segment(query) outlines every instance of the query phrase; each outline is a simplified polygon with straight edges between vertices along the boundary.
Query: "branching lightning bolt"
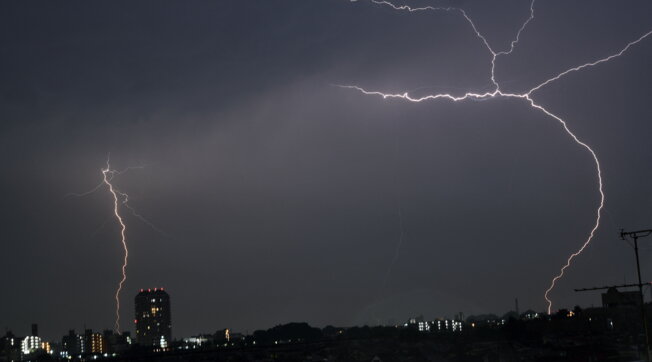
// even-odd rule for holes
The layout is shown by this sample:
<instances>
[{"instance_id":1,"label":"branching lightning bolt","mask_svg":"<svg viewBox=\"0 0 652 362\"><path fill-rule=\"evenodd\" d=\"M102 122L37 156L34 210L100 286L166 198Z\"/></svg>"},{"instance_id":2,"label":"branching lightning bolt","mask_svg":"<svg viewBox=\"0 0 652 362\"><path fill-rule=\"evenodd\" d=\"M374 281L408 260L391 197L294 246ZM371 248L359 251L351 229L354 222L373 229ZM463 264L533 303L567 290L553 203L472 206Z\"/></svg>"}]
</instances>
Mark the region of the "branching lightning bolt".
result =
<instances>
[{"instance_id":1,"label":"branching lightning bolt","mask_svg":"<svg viewBox=\"0 0 652 362\"><path fill-rule=\"evenodd\" d=\"M123 196L123 200L122 204L129 210L131 214L153 230L167 238L171 238L171 236L161 229L155 225L139 213L128 203L129 199L128 195L125 193L119 193Z\"/></svg>"},{"instance_id":2,"label":"branching lightning bolt","mask_svg":"<svg viewBox=\"0 0 652 362\"><path fill-rule=\"evenodd\" d=\"M619 52L600 59L593 62L587 63L567 70L547 80L535 87L530 90L527 94L529 95L534 92L552 82L555 81L572 72L575 72L587 68L592 67L599 64L607 62L622 55L632 46L637 44L651 35L652 35L652 29L635 40L630 42L623 48Z\"/></svg>"},{"instance_id":3,"label":"branching lightning bolt","mask_svg":"<svg viewBox=\"0 0 652 362\"><path fill-rule=\"evenodd\" d=\"M114 207L113 211L116 218L121 227L120 236L121 234L121 241L124 251L124 257L122 267L122 277L115 292L116 310L115 314L116 318L115 323L115 331L119 333L120 331L120 293L127 278L126 270L128 263L128 257L129 253L126 241L126 226L119 212L119 200L118 195L124 198L123 202L124 204L127 200L126 194L116 190L111 182L115 171L110 168L109 162L107 159L107 168L102 169L103 181L108 187L114 201Z\"/></svg>"},{"instance_id":4,"label":"branching lightning bolt","mask_svg":"<svg viewBox=\"0 0 652 362\"><path fill-rule=\"evenodd\" d=\"M563 277L565 271L571 264L574 258L581 254L592 241L600 225L601 216L605 202L601 165L596 153L588 144L579 139L564 120L534 101L530 95L549 84L571 73L595 66L609 61L622 55L633 46L652 35L652 30L642 35L638 38L630 42L618 52L600 59L571 68L548 79L524 93L511 93L503 92L495 78L495 64L498 57L511 54L519 42L522 33L534 18L534 6L536 0L532 0L530 4L530 15L520 27L514 39L507 50L501 51L495 51L464 10L458 8L425 6L426 7L411 7L407 5L396 5L388 1L370 0L371 2L382 6L386 6L398 11L416 12L425 11L458 11L470 25L476 35L483 43L492 56L490 78L495 88L490 92L479 93L467 92L459 97L448 93L431 94L419 97L412 97L408 92L400 93L387 93L379 91L371 91L355 85L337 85L338 87L355 90L366 95L380 96L384 99L395 98L417 103L425 101L444 99L455 102L469 100L479 100L493 98L515 98L525 100L531 107L540 111L560 123L565 132L572 138L574 142L588 151L593 159L596 168L599 196L599 205L596 210L595 222L587 238L578 250L570 255L558 273L551 281L549 288L545 291L544 296L547 303L547 310L550 315L552 308L552 301L549 295L554 288L558 280Z\"/></svg>"},{"instance_id":5,"label":"branching lightning bolt","mask_svg":"<svg viewBox=\"0 0 652 362\"><path fill-rule=\"evenodd\" d=\"M120 295L127 278L126 270L128 265L128 259L129 255L126 234L126 226L124 218L120 215L120 207L121 205L128 209L132 215L140 220L155 231L166 237L170 236L137 212L134 208L129 205L129 195L121 191L115 187L112 182L115 176L121 175L130 170L144 168L144 166L136 166L128 167L122 170L115 170L110 167L110 159L107 159L106 168L101 168L102 177L102 181L91 190L81 193L68 193L66 197L72 196L79 197L83 197L94 193L104 186L107 186L110 193L113 199L113 214L120 226L121 244L124 252L123 263L121 269L121 277L114 296L116 304L114 328L116 332L120 333Z\"/></svg>"}]
</instances>

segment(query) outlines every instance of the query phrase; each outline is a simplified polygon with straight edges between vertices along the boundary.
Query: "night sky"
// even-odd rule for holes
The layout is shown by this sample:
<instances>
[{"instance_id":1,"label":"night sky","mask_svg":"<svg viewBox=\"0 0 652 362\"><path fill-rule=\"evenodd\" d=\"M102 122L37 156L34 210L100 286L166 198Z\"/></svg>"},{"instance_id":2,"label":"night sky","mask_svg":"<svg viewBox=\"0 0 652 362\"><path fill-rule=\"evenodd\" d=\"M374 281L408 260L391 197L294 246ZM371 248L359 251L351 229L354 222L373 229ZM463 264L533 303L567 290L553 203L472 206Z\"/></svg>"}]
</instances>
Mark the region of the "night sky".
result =
<instances>
[{"instance_id":1,"label":"night sky","mask_svg":"<svg viewBox=\"0 0 652 362\"><path fill-rule=\"evenodd\" d=\"M570 253L577 250L591 229L599 199L595 167L589 154L564 133L559 123L515 99L456 102L442 100L416 104L364 95L332 84L355 84L371 89L415 94L490 90L490 54L458 13L404 13L361 0L206 1L3 2L0 6L0 218L2 222L0 326L28 335L30 323L38 323L44 337L57 339L71 328L111 329L114 323L114 292L120 277L122 250L107 188L82 198L65 196L93 189L101 180L109 152L113 168L144 166L114 178L115 186L130 195L130 205L165 233L160 234L125 211L130 258L123 300L121 325L133 329L133 298L140 288L163 287L171 294L174 338L225 328L243 332L301 320L316 326L393 323L421 314L428 318L510 311L518 297L521 309L545 310L543 293ZM619 229L652 228L652 41L649 37L615 60L565 77L534 94L534 100L565 119L576 134L594 148L602 163L607 203L602 225L590 247L576 260L552 294L555 308L600 305L599 293L574 293L573 288L635 282L633 250L618 238ZM513 54L498 60L495 73L504 91L522 92L569 68L613 54L652 28L652 2L539 0L534 18ZM495 49L505 49L529 13L529 1L427 1L420 3L463 7ZM652 280L652 238L642 240L643 279ZM389 274L401 233L400 210L404 240Z\"/></svg>"}]
</instances>

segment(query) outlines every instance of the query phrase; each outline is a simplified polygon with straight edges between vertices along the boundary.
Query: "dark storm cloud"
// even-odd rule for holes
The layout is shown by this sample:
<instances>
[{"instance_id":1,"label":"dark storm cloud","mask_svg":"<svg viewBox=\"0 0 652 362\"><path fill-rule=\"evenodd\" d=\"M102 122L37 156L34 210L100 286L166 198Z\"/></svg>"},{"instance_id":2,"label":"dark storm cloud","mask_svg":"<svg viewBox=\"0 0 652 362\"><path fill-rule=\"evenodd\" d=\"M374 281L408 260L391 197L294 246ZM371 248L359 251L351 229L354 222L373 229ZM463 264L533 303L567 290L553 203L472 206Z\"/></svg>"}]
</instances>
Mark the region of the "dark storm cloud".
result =
<instances>
[{"instance_id":1,"label":"dark storm cloud","mask_svg":"<svg viewBox=\"0 0 652 362\"><path fill-rule=\"evenodd\" d=\"M242 331L300 319L318 325L400 321L416 313L431 316L507 311L517 296L525 308L544 309L542 293L569 253L577 249L591 227L597 200L595 172L589 155L569 139L556 122L516 100L452 103L446 101L416 104L368 97L330 85L353 83L384 90L417 92L487 90L490 57L462 18L448 13L406 15L362 2L330 1L225 1L213 3L151 2L5 3L0 10L0 149L2 160L3 280L8 295L0 301L0 320L21 334L32 321L39 322L47 336L58 336L68 328L112 326L114 289L118 280L121 251L106 191L81 198L63 198L66 193L88 190L97 184L109 151L115 167L147 165L115 179L120 188L130 193L132 206L171 236L162 236L129 216L130 273L123 298L123 325L130 325L134 292L141 287L165 286L173 301L173 328L176 336L228 327ZM615 239L617 228L650 227L652 208L649 91L652 47L647 40L613 62L566 77L535 94L538 101L567 120L575 132L595 148L603 163L608 213L593 245L576 262L553 295L557 306L597 303L597 295L574 295L572 288L633 280L630 249ZM507 90L522 91L569 67L610 54L649 29L652 9L648 3L542 1L514 56L498 60L497 74ZM485 2L465 1L463 5L497 48L504 48L527 15L527 6L518 1ZM384 278L399 239L398 207L404 211L405 242L384 288Z\"/></svg>"}]
</instances>

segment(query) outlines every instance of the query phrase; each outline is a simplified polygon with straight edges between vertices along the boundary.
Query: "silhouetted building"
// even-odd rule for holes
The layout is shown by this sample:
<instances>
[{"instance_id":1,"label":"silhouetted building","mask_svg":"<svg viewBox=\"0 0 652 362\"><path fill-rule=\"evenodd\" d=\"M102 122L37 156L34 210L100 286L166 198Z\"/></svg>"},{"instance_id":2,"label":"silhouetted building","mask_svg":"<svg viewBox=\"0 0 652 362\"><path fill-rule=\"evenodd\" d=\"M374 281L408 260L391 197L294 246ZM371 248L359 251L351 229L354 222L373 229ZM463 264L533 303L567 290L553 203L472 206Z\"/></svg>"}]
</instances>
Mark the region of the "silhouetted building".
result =
<instances>
[{"instance_id":1,"label":"silhouetted building","mask_svg":"<svg viewBox=\"0 0 652 362\"><path fill-rule=\"evenodd\" d=\"M614 288L609 288L606 293L602 293L602 303L604 308L611 308L634 307L640 307L641 303L641 293L638 291L633 291L621 292Z\"/></svg>"},{"instance_id":2,"label":"silhouetted building","mask_svg":"<svg viewBox=\"0 0 652 362\"><path fill-rule=\"evenodd\" d=\"M63 336L62 341L62 350L66 352L66 356L78 356L83 354L87 352L86 349L86 344L84 339L81 335L76 334L74 330L70 330L68 335Z\"/></svg>"},{"instance_id":3,"label":"silhouetted building","mask_svg":"<svg viewBox=\"0 0 652 362\"><path fill-rule=\"evenodd\" d=\"M16 336L8 330L4 337L0 338L0 361L19 361L21 358L21 350L22 338Z\"/></svg>"},{"instance_id":4,"label":"silhouetted building","mask_svg":"<svg viewBox=\"0 0 652 362\"><path fill-rule=\"evenodd\" d=\"M167 348L171 340L171 321L170 298L168 294L161 288L154 288L140 291L135 298L135 309L136 339L139 344L149 346L155 346L163 348Z\"/></svg>"}]
</instances>

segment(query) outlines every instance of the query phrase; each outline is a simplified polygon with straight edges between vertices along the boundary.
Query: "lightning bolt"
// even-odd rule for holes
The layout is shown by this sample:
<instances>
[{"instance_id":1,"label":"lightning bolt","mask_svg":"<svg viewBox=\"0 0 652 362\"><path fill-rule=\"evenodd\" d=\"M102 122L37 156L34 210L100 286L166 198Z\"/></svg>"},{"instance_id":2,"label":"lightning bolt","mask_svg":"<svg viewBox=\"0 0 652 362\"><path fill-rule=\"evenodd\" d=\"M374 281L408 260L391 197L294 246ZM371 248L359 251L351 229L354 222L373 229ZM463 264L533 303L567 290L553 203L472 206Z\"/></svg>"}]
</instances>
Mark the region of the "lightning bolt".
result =
<instances>
[{"instance_id":1,"label":"lightning bolt","mask_svg":"<svg viewBox=\"0 0 652 362\"><path fill-rule=\"evenodd\" d=\"M65 197L73 196L78 197L83 197L94 193L106 185L113 199L113 213L116 220L120 226L120 241L124 251L123 262L121 269L121 278L115 292L114 297L116 303L114 328L116 332L120 333L120 295L127 278L126 270L128 265L128 260L129 254L126 236L126 226L124 218L120 213L120 205L127 209L130 213L155 231L166 237L171 237L148 220L129 205L129 195L121 191L114 186L112 182L114 177L125 173L130 170L137 169L142 169L146 166L133 166L120 170L112 169L110 165L110 155L107 160L106 167L101 169L102 177L102 181L92 189L88 191L80 193L68 193Z\"/></svg>"},{"instance_id":2,"label":"lightning bolt","mask_svg":"<svg viewBox=\"0 0 652 362\"><path fill-rule=\"evenodd\" d=\"M143 216L136 211L133 207L128 204L129 198L126 193L120 193L123 198L122 204L128 209L133 216L137 218L146 225L161 235L166 238L173 238L169 234L155 225Z\"/></svg>"},{"instance_id":3,"label":"lightning bolt","mask_svg":"<svg viewBox=\"0 0 652 362\"><path fill-rule=\"evenodd\" d=\"M557 121L574 142L589 152L595 164L599 196L599 205L596 210L595 222L588 236L578 250L570 255L558 274L551 280L549 288L545 291L544 296L547 303L547 310L550 315L552 308L552 301L549 295L555 287L557 281L563 277L566 270L571 264L574 258L580 255L590 244L600 226L601 216L605 202L601 164L595 151L586 143L579 138L569 127L566 121L534 101L530 95L549 84L571 73L595 66L609 61L622 55L635 45L652 35L652 30L642 35L638 38L630 42L618 52L592 62L586 63L566 70L548 79L524 93L508 93L501 90L498 82L495 77L495 65L498 57L511 54L519 42L522 33L534 18L534 6L536 0L532 0L530 4L530 15L523 23L516 34L515 38L511 41L508 49L503 51L495 51L464 10L458 8L425 6L426 7L411 7L407 5L396 5L388 1L370 0L374 4L389 7L398 11L416 12L425 11L436 11L459 12L465 20L469 23L475 34L483 43L491 55L491 62L490 79L494 86L494 91L481 93L467 92L459 97L448 93L431 94L419 97L412 97L409 92L399 93L389 93L372 90L368 90L356 85L335 85L342 88L355 90L365 95L379 96L385 99L394 98L416 103L437 100L447 100L455 102L470 100L480 100L494 98L513 98L520 99L526 102L534 109Z\"/></svg>"},{"instance_id":4,"label":"lightning bolt","mask_svg":"<svg viewBox=\"0 0 652 362\"><path fill-rule=\"evenodd\" d=\"M101 170L103 177L103 183L107 185L114 201L113 213L116 219L120 225L121 229L120 233L121 237L121 242L124 252L124 257L121 270L122 272L122 276L115 293L116 308L115 315L116 318L115 323L115 330L118 334L120 331L120 294L127 277L126 269L128 264L128 257L129 253L126 241L126 226L122 217L119 212L119 199L118 194L123 200L123 204L128 201L128 196L125 194L115 189L111 181L116 171L111 169L109 161L107 159L107 167Z\"/></svg>"}]
</instances>

